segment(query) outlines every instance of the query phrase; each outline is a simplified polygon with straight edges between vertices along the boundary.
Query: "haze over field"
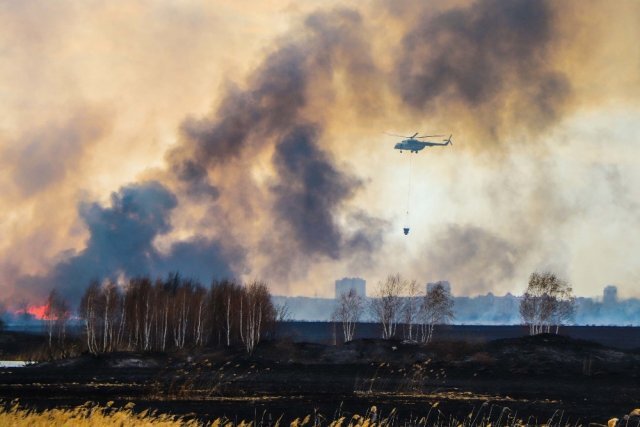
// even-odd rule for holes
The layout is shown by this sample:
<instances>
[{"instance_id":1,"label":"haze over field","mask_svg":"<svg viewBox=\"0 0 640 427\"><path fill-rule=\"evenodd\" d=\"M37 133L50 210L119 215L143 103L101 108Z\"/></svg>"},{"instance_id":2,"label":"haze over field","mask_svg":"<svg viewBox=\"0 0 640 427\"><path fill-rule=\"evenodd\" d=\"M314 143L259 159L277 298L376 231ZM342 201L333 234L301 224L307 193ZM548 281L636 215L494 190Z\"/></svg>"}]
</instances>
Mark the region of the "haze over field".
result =
<instances>
[{"instance_id":1,"label":"haze over field","mask_svg":"<svg viewBox=\"0 0 640 427\"><path fill-rule=\"evenodd\" d=\"M616 283L622 297L640 296L640 124L640 2L628 1L397 1L342 2L273 0L269 2L131 1L0 2L0 292L8 301L43 299L53 286L75 301L92 278L162 275L177 270L203 279L228 276L265 279L274 294L332 296L335 278L360 275L372 283L395 271L423 282L446 279L455 284L457 295L521 293L532 270L551 269L569 281L578 295L599 295L604 284ZM453 133L454 147L426 149L413 157L410 236L404 236L409 155L392 150L396 140L383 132L410 133Z\"/></svg>"}]
</instances>

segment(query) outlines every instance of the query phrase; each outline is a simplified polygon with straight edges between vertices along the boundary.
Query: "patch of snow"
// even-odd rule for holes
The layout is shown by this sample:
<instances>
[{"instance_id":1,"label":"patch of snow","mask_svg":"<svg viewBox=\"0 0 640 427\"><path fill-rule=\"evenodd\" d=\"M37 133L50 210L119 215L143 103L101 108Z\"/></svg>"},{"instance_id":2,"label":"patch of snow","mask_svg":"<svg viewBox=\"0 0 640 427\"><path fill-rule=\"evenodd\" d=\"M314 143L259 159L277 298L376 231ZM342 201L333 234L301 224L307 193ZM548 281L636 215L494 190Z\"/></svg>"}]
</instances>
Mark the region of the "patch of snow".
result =
<instances>
[{"instance_id":1,"label":"patch of snow","mask_svg":"<svg viewBox=\"0 0 640 427\"><path fill-rule=\"evenodd\" d=\"M23 367L29 364L29 362L25 361L0 361L0 368L12 368Z\"/></svg>"}]
</instances>

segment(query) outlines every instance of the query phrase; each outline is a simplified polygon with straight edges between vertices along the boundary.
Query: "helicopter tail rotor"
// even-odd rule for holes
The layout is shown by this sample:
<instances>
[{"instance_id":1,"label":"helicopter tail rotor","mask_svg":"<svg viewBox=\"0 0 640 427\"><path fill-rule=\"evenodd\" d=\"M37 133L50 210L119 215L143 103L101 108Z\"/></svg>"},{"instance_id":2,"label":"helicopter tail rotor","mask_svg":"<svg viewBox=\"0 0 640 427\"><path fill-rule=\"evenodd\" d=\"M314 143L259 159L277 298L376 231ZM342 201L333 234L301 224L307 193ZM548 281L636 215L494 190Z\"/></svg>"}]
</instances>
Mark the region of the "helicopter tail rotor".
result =
<instances>
[{"instance_id":1,"label":"helicopter tail rotor","mask_svg":"<svg viewBox=\"0 0 640 427\"><path fill-rule=\"evenodd\" d=\"M453 145L452 140L452 134L451 134L448 139L447 139L444 141L448 144L447 145L451 144L449 145Z\"/></svg>"}]
</instances>

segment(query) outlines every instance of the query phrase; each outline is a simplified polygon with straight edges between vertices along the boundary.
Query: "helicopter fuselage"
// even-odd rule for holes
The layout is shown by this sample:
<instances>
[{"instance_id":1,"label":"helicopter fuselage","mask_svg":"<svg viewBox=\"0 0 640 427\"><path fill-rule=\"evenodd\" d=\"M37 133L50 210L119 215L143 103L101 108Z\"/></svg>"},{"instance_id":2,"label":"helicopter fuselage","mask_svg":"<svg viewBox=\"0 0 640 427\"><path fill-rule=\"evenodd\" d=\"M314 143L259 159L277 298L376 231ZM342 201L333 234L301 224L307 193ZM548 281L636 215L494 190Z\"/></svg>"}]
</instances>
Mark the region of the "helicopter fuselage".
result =
<instances>
[{"instance_id":1,"label":"helicopter fuselage","mask_svg":"<svg viewBox=\"0 0 640 427\"><path fill-rule=\"evenodd\" d=\"M414 139L406 139L398 143L393 148L402 151L408 151L414 153L416 153L421 150L429 146L442 145L446 145L448 144L443 144L430 142L426 141L421 141Z\"/></svg>"}]
</instances>

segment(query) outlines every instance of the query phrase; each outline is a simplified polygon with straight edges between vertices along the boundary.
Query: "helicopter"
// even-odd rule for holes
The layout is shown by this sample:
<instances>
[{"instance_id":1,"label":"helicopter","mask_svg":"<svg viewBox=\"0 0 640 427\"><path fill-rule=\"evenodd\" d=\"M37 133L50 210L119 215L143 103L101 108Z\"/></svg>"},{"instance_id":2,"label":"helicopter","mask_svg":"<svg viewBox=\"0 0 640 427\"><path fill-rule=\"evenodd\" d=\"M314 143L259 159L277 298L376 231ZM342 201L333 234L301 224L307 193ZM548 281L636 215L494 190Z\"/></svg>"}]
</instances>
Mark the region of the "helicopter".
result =
<instances>
[{"instance_id":1,"label":"helicopter","mask_svg":"<svg viewBox=\"0 0 640 427\"><path fill-rule=\"evenodd\" d=\"M401 154L405 150L413 153L417 153L426 147L435 146L442 146L453 145L451 140L452 134L446 139L441 143L429 141L418 141L423 138L439 137L443 137L447 135L429 135L417 136L418 132L413 135L411 136L404 136L400 135L388 134L389 135L403 138L407 138L398 143L394 147L394 149L400 150Z\"/></svg>"},{"instance_id":2,"label":"helicopter","mask_svg":"<svg viewBox=\"0 0 640 427\"><path fill-rule=\"evenodd\" d=\"M394 149L400 150L401 153L406 150L412 153L417 153L427 147L436 146L443 146L452 145L452 135L451 133L447 139L443 139L443 142L421 141L419 139L428 138L443 137L446 135L426 135L418 136L418 132L411 136L407 136L388 134L389 135L404 138L401 142L395 144ZM409 234L410 230L409 223L409 211L411 188L411 157L409 157L409 174L407 194L407 206L405 226L403 228L403 232L405 236Z\"/></svg>"}]
</instances>

